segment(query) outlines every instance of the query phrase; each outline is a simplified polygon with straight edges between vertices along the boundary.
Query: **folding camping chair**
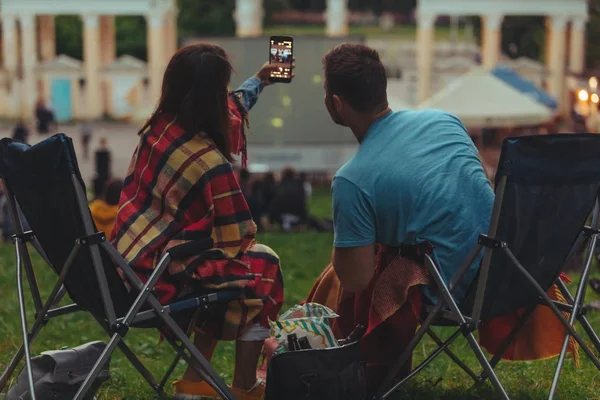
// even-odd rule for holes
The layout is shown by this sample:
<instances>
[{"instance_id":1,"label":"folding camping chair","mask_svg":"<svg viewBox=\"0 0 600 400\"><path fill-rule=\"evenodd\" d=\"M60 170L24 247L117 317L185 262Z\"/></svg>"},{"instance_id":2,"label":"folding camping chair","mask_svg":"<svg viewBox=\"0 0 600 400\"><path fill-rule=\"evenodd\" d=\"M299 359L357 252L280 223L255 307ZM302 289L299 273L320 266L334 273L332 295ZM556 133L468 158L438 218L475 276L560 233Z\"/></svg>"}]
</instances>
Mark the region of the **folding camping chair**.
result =
<instances>
[{"instance_id":1,"label":"folding camping chair","mask_svg":"<svg viewBox=\"0 0 600 400\"><path fill-rule=\"evenodd\" d=\"M89 312L110 337L106 348L75 396L75 400L82 399L117 346L143 377L159 395L164 396L163 389L181 357L225 399L236 399L231 391L181 329L177 322L188 321L200 310L206 313L244 295L239 289L213 292L203 291L168 305L161 305L153 293L153 288L172 259L180 259L210 249L213 244L212 239L206 238L171 249L160 261L147 282L143 283L124 259L106 239L105 235L96 231L87 203L85 186L81 177L71 139L63 134L58 134L34 146L30 146L8 139L0 139L0 177L5 183L10 207L18 232L13 238L16 254L18 292L23 343L0 378L0 391L5 387L20 361L24 356L28 375L31 400L35 400L31 367L31 344L48 321L59 316L79 311ZM123 341L130 327L157 328L177 352L177 356L159 383ZM40 246L44 257L58 276L58 280L45 302L41 298L27 246L31 242ZM26 274L33 298L36 315L32 328L28 331L22 277L23 269ZM67 291L74 304L61 307L56 305ZM24 233L19 207L32 230ZM130 286L130 292L119 275L119 268Z\"/></svg>"},{"instance_id":2,"label":"folding camping chair","mask_svg":"<svg viewBox=\"0 0 600 400\"><path fill-rule=\"evenodd\" d=\"M600 187L600 135L551 135L510 138L504 140L496 178L495 201L488 233L479 235L478 244L448 285L442 278L441 267L435 263L432 256L426 254L425 263L433 279L438 299L435 305L427 307L422 325L375 395L375 399L386 399L401 385L414 376L444 351L479 384L489 378L503 399L509 398L493 369L538 304L550 308L566 329L566 335L549 398L554 396L567 349L568 339L572 336L599 370L600 362L574 328L575 320L579 321L596 349L600 353L600 340L585 316L584 298L594 249L598 235L598 198ZM481 325L495 317L510 313L523 308L524 313L495 356L489 362L473 334ZM559 276L573 255L582 248L586 239L588 243L582 277L575 296L571 295ZM439 347L405 378L395 383L396 376L425 334L429 334ZM448 348L462 333L483 369L478 376L454 354ZM451 292L483 249L483 257L478 274L464 297L457 304ZM430 328L436 325L459 327L446 341L442 341ZM547 292L555 282L564 294L568 304L557 302L550 299ZM593 208L592 227L585 226ZM560 312L570 312L569 320Z\"/></svg>"}]
</instances>

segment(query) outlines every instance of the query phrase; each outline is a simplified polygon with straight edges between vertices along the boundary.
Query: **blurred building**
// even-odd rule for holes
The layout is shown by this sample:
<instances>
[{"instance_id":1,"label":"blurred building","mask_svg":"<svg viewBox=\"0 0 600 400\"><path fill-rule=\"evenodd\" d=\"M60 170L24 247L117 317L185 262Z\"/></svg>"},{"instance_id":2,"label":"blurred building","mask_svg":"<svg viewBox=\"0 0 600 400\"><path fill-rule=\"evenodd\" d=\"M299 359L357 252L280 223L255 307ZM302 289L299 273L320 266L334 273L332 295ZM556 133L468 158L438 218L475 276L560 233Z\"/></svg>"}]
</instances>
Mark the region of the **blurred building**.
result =
<instances>
[{"instance_id":1,"label":"blurred building","mask_svg":"<svg viewBox=\"0 0 600 400\"><path fill-rule=\"evenodd\" d=\"M0 16L2 35L2 67L0 71L0 118L33 117L35 104L40 99L54 110L59 120L78 119L95 119L105 115L119 117L133 112L133 108L140 106L141 99L156 99L160 91L162 76L166 63L177 47L176 0L70 0L50 1L28 0L0 0ZM114 19L116 15L141 15L146 17L148 37L148 65L129 56L116 60L115 28ZM83 25L83 61L77 60L64 56L57 56L54 18L58 15L80 15ZM146 89L144 82L149 82Z\"/></svg>"}]
</instances>

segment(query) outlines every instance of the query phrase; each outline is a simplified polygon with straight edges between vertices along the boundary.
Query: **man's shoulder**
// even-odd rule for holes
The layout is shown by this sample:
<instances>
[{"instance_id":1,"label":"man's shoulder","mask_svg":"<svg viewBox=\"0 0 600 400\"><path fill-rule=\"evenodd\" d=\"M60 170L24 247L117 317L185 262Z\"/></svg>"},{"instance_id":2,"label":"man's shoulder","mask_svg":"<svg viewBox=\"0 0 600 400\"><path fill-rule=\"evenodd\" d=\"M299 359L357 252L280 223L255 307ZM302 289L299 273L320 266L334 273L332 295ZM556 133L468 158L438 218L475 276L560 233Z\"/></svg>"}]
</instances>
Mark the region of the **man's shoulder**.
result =
<instances>
[{"instance_id":1,"label":"man's shoulder","mask_svg":"<svg viewBox=\"0 0 600 400\"><path fill-rule=\"evenodd\" d=\"M429 108L413 111L413 117L420 119L424 119L433 122L452 122L458 124L464 128L464 124L457 116L444 110Z\"/></svg>"}]
</instances>

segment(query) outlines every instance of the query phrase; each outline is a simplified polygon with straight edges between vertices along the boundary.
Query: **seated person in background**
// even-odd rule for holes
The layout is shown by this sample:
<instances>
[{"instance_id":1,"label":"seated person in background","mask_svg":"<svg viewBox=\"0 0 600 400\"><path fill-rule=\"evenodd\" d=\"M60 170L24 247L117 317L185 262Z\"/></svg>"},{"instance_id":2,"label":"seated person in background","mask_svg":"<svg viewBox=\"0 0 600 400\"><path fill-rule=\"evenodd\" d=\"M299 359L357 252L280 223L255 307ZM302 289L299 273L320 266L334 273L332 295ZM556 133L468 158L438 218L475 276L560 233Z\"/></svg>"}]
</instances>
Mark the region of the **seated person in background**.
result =
<instances>
[{"instance_id":1,"label":"seated person in background","mask_svg":"<svg viewBox=\"0 0 600 400\"><path fill-rule=\"evenodd\" d=\"M367 363L367 382L371 390L375 389L406 347L416 331L423 296L428 294L429 277L425 266L403 250L408 246L427 241L433 244L446 282L455 273L477 242L479 234L487 231L495 198L478 156L478 152L461 121L453 115L437 110L412 111L404 110L392 111L388 105L386 93L387 80L385 70L376 51L361 44L344 44L332 50L324 57L325 81L325 104L334 122L351 129L359 144L358 152L335 175L332 185L335 239L332 263L317 282L308 300L331 306L341 315L334 324L336 336L345 337L359 324L368 328L362 344ZM478 258L454 293L460 299L479 268ZM410 369L410 362L401 374L406 375Z\"/></svg>"},{"instance_id":2,"label":"seated person in background","mask_svg":"<svg viewBox=\"0 0 600 400\"><path fill-rule=\"evenodd\" d=\"M13 134L13 139L14 139L23 143L28 143L29 133L29 129L23 119L20 119L14 129Z\"/></svg>"},{"instance_id":3,"label":"seated person in background","mask_svg":"<svg viewBox=\"0 0 600 400\"><path fill-rule=\"evenodd\" d=\"M196 328L194 343L207 360L211 360L218 340L236 340L236 358L232 389L238 399L264 399L265 384L257 379L257 364L264 342L270 335L268 320L276 320L283 301L283 281L278 257L270 248L255 243L256 227L233 170L233 154L245 154L244 128L248 112L253 106L264 87L270 83L268 77L274 67L265 64L234 93L228 89L233 68L225 51L217 45L197 44L182 48L173 56L166 69L161 97L155 112L139 132L139 144L133 155L121 197L119 211L113 231L112 240L116 248L145 282L161 258L171 249L178 246L197 248L197 252L183 259L173 259L155 287L155 293L162 303L169 303L198 291L244 289L244 297L216 310L211 319L199 318ZM175 382L176 399L219 398L216 392L192 368L188 368L182 379ZM211 250L203 247L206 238L214 239ZM203 258L205 251L210 251L211 257Z\"/></svg>"},{"instance_id":4,"label":"seated person in background","mask_svg":"<svg viewBox=\"0 0 600 400\"><path fill-rule=\"evenodd\" d=\"M307 218L307 209L305 192L302 186L296 178L296 174L294 170L290 168L286 168L282 173L281 180L277 188L275 196L270 205L269 213L271 221L279 223L283 232L289 232L293 226L305 223Z\"/></svg>"},{"instance_id":5,"label":"seated person in background","mask_svg":"<svg viewBox=\"0 0 600 400\"><path fill-rule=\"evenodd\" d=\"M101 195L92 201L89 206L92 217L99 232L104 232L108 237L111 233L118 211L118 206L123 183L121 180L114 179L108 182Z\"/></svg>"},{"instance_id":6,"label":"seated person in background","mask_svg":"<svg viewBox=\"0 0 600 400\"><path fill-rule=\"evenodd\" d=\"M241 190L250 209L253 219L257 226L257 231L260 232L263 230L261 219L263 212L264 203L261 183L263 182L260 180L253 179L250 172L245 168L240 170L239 175L239 181Z\"/></svg>"}]
</instances>

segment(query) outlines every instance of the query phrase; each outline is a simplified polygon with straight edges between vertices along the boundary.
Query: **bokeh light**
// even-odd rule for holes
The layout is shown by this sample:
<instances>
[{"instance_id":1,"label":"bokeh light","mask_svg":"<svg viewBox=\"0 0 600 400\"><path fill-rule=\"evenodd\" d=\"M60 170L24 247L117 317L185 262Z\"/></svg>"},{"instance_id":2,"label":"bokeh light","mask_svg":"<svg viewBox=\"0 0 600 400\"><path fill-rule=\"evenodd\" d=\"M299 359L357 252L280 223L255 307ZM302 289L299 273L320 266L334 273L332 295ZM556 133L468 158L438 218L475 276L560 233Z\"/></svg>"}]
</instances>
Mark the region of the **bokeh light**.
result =
<instances>
[{"instance_id":1,"label":"bokeh light","mask_svg":"<svg viewBox=\"0 0 600 400\"><path fill-rule=\"evenodd\" d=\"M284 123L283 119L278 117L271 119L271 125L276 128L280 128L283 127Z\"/></svg>"},{"instance_id":2,"label":"bokeh light","mask_svg":"<svg viewBox=\"0 0 600 400\"><path fill-rule=\"evenodd\" d=\"M589 95L587 91L585 90L580 90L578 94L579 99L582 101L588 101L589 97Z\"/></svg>"},{"instance_id":3,"label":"bokeh light","mask_svg":"<svg viewBox=\"0 0 600 400\"><path fill-rule=\"evenodd\" d=\"M284 95L282 98L282 103L284 107L290 107L292 103L292 100L290 96Z\"/></svg>"}]
</instances>

